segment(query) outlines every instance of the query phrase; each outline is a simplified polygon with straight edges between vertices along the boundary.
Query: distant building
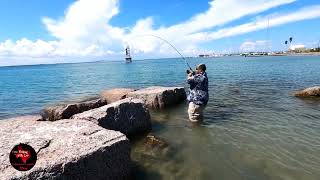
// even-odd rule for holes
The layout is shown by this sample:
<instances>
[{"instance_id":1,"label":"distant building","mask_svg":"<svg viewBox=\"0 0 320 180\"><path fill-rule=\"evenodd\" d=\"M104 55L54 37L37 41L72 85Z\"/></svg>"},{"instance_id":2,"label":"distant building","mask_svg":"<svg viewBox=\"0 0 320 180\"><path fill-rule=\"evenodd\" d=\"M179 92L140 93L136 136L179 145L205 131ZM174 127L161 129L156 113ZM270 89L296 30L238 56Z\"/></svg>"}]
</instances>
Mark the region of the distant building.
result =
<instances>
[{"instance_id":1,"label":"distant building","mask_svg":"<svg viewBox=\"0 0 320 180\"><path fill-rule=\"evenodd\" d=\"M297 52L295 53L304 52L306 51L306 49L305 45L291 45L290 47L290 51Z\"/></svg>"},{"instance_id":2,"label":"distant building","mask_svg":"<svg viewBox=\"0 0 320 180\"><path fill-rule=\"evenodd\" d=\"M313 52L320 52L320 48L319 47L317 48L311 48L310 51Z\"/></svg>"}]
</instances>

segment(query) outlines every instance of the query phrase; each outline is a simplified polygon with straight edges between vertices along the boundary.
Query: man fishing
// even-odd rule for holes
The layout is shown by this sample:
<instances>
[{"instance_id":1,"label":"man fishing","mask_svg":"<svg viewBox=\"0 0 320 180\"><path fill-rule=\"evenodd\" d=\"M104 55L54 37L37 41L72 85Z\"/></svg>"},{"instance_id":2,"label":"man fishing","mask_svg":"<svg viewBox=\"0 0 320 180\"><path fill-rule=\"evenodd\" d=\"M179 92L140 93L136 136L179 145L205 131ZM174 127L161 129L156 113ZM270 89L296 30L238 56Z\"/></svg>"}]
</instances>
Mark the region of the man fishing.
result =
<instances>
[{"instance_id":1,"label":"man fishing","mask_svg":"<svg viewBox=\"0 0 320 180\"><path fill-rule=\"evenodd\" d=\"M198 122L203 120L203 111L205 108L209 99L208 88L208 78L206 72L206 65L204 64L200 64L196 67L196 71L197 72L193 73L190 71L188 71L187 83L190 85L190 90L187 98L189 102L188 115L189 113L189 120L192 122Z\"/></svg>"},{"instance_id":2,"label":"man fishing","mask_svg":"<svg viewBox=\"0 0 320 180\"><path fill-rule=\"evenodd\" d=\"M191 122L195 122L202 121L203 119L203 111L207 103L209 98L208 91L208 78L206 72L206 68L205 64L200 64L196 67L196 71L197 72L193 73L192 69L187 61L184 57L177 49L177 48L168 41L165 39L159 36L150 34L144 34L136 37L147 36L154 37L159 39L163 41L172 47L182 58L183 59L190 70L187 71L188 75L187 80L188 84L190 84L190 91L188 95L189 106L188 110L189 118Z\"/></svg>"}]
</instances>

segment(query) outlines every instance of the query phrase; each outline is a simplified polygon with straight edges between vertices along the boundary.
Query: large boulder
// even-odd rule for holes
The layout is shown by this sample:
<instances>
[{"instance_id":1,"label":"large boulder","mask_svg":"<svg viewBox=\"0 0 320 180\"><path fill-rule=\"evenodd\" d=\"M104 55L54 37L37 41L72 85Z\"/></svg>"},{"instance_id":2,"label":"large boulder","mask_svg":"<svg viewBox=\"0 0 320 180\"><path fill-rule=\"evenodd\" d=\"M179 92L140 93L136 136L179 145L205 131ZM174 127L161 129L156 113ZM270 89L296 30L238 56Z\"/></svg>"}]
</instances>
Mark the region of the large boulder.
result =
<instances>
[{"instance_id":1,"label":"large boulder","mask_svg":"<svg viewBox=\"0 0 320 180\"><path fill-rule=\"evenodd\" d=\"M318 87L313 87L305 89L301 91L296 92L294 95L294 96L299 97L320 97L320 86L316 86Z\"/></svg>"},{"instance_id":2,"label":"large boulder","mask_svg":"<svg viewBox=\"0 0 320 180\"><path fill-rule=\"evenodd\" d=\"M135 91L128 94L128 97L132 97L136 98L141 99L144 101L148 108L157 109L161 109L178 104L186 99L186 93L184 88L182 87L160 87L154 86L156 87L151 87Z\"/></svg>"},{"instance_id":3,"label":"large boulder","mask_svg":"<svg viewBox=\"0 0 320 180\"><path fill-rule=\"evenodd\" d=\"M95 100L86 101L77 103L62 105L53 106L45 108L42 112L41 114L42 116L42 120L54 121L62 119L68 119L72 116L79 113L92 109L97 108L103 106L107 104L107 101L103 99L93 99Z\"/></svg>"},{"instance_id":4,"label":"large boulder","mask_svg":"<svg viewBox=\"0 0 320 180\"><path fill-rule=\"evenodd\" d=\"M102 179L106 180L121 179L129 179L131 173L130 144L125 135L120 132L105 129L91 122L82 120L64 120L52 122L46 121L36 121L38 117L22 117L0 121L0 130L1 134L0 139L0 179ZM37 161L35 165L31 170L24 172L19 172L12 167L9 160L9 155L12 148L16 145L21 143L25 143L33 147L37 153Z\"/></svg>"},{"instance_id":5,"label":"large boulder","mask_svg":"<svg viewBox=\"0 0 320 180\"><path fill-rule=\"evenodd\" d=\"M147 132L151 129L151 123L149 111L145 106L142 100L130 98L125 99L121 100L96 109L90 110L73 116L72 119L80 119L84 120L91 121L107 129L119 131L129 136L136 135Z\"/></svg>"},{"instance_id":6,"label":"large boulder","mask_svg":"<svg viewBox=\"0 0 320 180\"><path fill-rule=\"evenodd\" d=\"M112 103L126 98L128 93L135 91L134 89L122 88L118 88L114 89L108 90L102 92L100 96L101 96L101 98L105 100L109 103Z\"/></svg>"}]
</instances>

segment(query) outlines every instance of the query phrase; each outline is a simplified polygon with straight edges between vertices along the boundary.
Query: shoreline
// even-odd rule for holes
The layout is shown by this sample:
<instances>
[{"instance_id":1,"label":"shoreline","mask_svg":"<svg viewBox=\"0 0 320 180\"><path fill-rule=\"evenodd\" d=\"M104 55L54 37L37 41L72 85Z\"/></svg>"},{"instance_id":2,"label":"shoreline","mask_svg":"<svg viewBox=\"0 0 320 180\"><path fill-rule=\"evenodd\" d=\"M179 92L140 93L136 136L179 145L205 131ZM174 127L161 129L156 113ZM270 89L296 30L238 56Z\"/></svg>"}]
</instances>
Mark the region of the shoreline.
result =
<instances>
[{"instance_id":1,"label":"shoreline","mask_svg":"<svg viewBox=\"0 0 320 180\"><path fill-rule=\"evenodd\" d=\"M311 53L297 53L291 55L293 56L320 56L320 52L315 52Z\"/></svg>"},{"instance_id":2,"label":"shoreline","mask_svg":"<svg viewBox=\"0 0 320 180\"><path fill-rule=\"evenodd\" d=\"M266 55L269 56L320 56L320 52L313 52L311 53L286 53L288 54L284 53L278 54Z\"/></svg>"},{"instance_id":3,"label":"shoreline","mask_svg":"<svg viewBox=\"0 0 320 180\"><path fill-rule=\"evenodd\" d=\"M77 62L73 63L71 62L61 63L57 63L39 64L33 64L15 65L8 65L0 66L0 70L2 68L11 68L29 66L35 66L54 65L59 65L78 64L94 63L113 62L118 62L120 63L124 61L122 60L100 60L96 61L91 61ZM320 52L313 52L311 53L297 53L283 54L285 53L280 54L264 55L258 56L256 57L273 56L320 56ZM197 57L199 56L194 57L190 56L184 57L187 58L193 59L197 58L201 58L199 59L206 58L218 58L225 57L242 56L238 54L236 55L229 54L231 55L226 54L225 55L216 57ZM133 60L135 61L139 61L158 60L173 59L182 58L180 57L168 57L164 58L156 58L138 59Z\"/></svg>"}]
</instances>

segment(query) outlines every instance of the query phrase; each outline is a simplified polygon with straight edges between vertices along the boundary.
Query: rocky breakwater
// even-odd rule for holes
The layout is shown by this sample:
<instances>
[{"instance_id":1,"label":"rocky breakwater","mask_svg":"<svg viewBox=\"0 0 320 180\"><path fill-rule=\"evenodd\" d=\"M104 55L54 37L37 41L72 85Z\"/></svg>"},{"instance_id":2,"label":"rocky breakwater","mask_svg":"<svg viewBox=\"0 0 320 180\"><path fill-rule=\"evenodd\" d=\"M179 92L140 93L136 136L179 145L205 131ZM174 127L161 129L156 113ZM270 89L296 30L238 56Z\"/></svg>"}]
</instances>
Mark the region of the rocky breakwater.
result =
<instances>
[{"instance_id":1,"label":"rocky breakwater","mask_svg":"<svg viewBox=\"0 0 320 180\"><path fill-rule=\"evenodd\" d=\"M101 99L105 100L106 101L108 102L106 103L111 103L127 98L129 93L135 91L135 89L123 88L115 88L117 89L112 89L103 91L100 95Z\"/></svg>"},{"instance_id":2,"label":"rocky breakwater","mask_svg":"<svg viewBox=\"0 0 320 180\"><path fill-rule=\"evenodd\" d=\"M301 98L308 97L320 97L320 86L315 86L317 87L313 87L302 90L294 93L294 96L297 97L303 97Z\"/></svg>"},{"instance_id":3,"label":"rocky breakwater","mask_svg":"<svg viewBox=\"0 0 320 180\"><path fill-rule=\"evenodd\" d=\"M62 119L68 119L74 115L80 113L103 106L107 104L107 101L101 98L102 99L98 99L87 101L76 103L67 104L63 105L59 105L48 107L43 110L41 114L43 120L54 121Z\"/></svg>"},{"instance_id":4,"label":"rocky breakwater","mask_svg":"<svg viewBox=\"0 0 320 180\"><path fill-rule=\"evenodd\" d=\"M130 149L130 144L125 135L120 132L105 129L91 122L83 120L63 120L51 122L49 121L37 121L38 117L23 117L0 121L0 130L1 134L0 139L0 179L102 179L106 180L121 179L129 179L131 172ZM21 143L25 143L33 147L37 154L37 161L35 165L31 170L24 172L16 171L10 164L9 157L11 149L16 145ZM29 163L27 158L26 163Z\"/></svg>"},{"instance_id":5,"label":"rocky breakwater","mask_svg":"<svg viewBox=\"0 0 320 180\"><path fill-rule=\"evenodd\" d=\"M1 134L0 139L0 170L0 179L129 179L131 172L130 143L127 137L144 134L151 130L151 120L148 108L159 109L178 104L186 99L186 94L183 87L152 87L138 90L124 89L114 89L104 93L99 99L88 101L50 107L46 108L40 116L29 116L21 117L0 121L0 130ZM35 166L30 170L26 172L20 172L14 169L10 164L9 158L10 152L14 146L21 143L28 144L34 148L37 154L38 159ZM156 138L152 137L152 146L158 142ZM168 147L165 143L163 148Z\"/></svg>"},{"instance_id":6,"label":"rocky breakwater","mask_svg":"<svg viewBox=\"0 0 320 180\"><path fill-rule=\"evenodd\" d=\"M127 97L131 97L143 100L147 107L153 109L161 109L175 105L182 102L186 99L186 93L184 88L182 87L167 87L153 86L155 87L151 87L142 89L135 91L127 93Z\"/></svg>"},{"instance_id":7,"label":"rocky breakwater","mask_svg":"<svg viewBox=\"0 0 320 180\"><path fill-rule=\"evenodd\" d=\"M93 122L104 128L119 131L123 133L128 136L139 135L139 134L148 132L151 128L151 123L149 111L145 106L143 101L139 99L129 98L124 99L99 108L94 109L72 116L72 119L79 120L85 120Z\"/></svg>"}]
</instances>

